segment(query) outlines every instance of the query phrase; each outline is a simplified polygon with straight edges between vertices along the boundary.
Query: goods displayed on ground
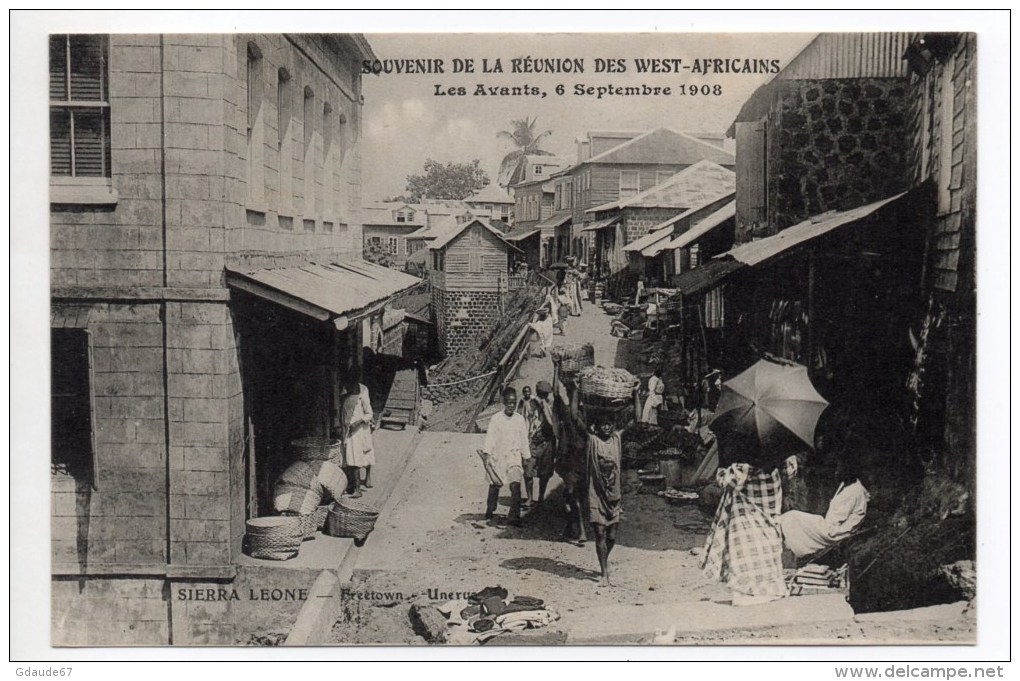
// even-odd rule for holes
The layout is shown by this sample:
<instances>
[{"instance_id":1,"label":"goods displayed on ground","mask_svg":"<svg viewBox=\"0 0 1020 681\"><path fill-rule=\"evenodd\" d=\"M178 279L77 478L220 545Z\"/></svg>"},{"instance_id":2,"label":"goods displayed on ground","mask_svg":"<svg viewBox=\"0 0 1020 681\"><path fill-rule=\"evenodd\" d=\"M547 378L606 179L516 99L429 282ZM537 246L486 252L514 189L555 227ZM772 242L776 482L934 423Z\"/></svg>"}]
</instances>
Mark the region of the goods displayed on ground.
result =
<instances>
[{"instance_id":1,"label":"goods displayed on ground","mask_svg":"<svg viewBox=\"0 0 1020 681\"><path fill-rule=\"evenodd\" d=\"M845 590L849 589L849 567L845 564L838 568L813 563L808 564L788 573L786 579L791 595L798 595L818 591Z\"/></svg>"},{"instance_id":2,"label":"goods displayed on ground","mask_svg":"<svg viewBox=\"0 0 1020 681\"><path fill-rule=\"evenodd\" d=\"M362 544L373 530L380 511L372 505L352 499L348 497L344 497L331 506L327 515L324 533L332 537L351 538Z\"/></svg>"},{"instance_id":3,"label":"goods displayed on ground","mask_svg":"<svg viewBox=\"0 0 1020 681\"><path fill-rule=\"evenodd\" d=\"M456 644L485 643L502 634L543 628L560 619L559 613L546 606L542 599L526 595L515 595L511 598L509 592L501 586L487 587L465 599L451 600L436 607L446 620L446 641Z\"/></svg>"},{"instance_id":4,"label":"goods displayed on ground","mask_svg":"<svg viewBox=\"0 0 1020 681\"><path fill-rule=\"evenodd\" d=\"M246 534L244 540L244 552L251 557L266 560L287 560L297 555L304 537L300 515L282 516L254 517L246 521Z\"/></svg>"}]
</instances>

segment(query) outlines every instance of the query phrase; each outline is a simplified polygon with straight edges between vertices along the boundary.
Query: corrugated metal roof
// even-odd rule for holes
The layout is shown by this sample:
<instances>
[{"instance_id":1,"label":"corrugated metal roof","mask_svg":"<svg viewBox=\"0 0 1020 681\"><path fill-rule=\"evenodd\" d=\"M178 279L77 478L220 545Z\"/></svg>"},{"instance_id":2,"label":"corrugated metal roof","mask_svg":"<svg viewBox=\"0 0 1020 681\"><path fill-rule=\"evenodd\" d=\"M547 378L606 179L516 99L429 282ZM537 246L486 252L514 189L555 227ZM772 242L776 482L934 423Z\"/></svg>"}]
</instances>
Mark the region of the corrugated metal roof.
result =
<instances>
[{"instance_id":1,"label":"corrugated metal roof","mask_svg":"<svg viewBox=\"0 0 1020 681\"><path fill-rule=\"evenodd\" d=\"M541 229L552 229L560 226L572 219L572 215L571 211L564 211L566 212L557 213L538 223L536 226Z\"/></svg>"},{"instance_id":2,"label":"corrugated metal roof","mask_svg":"<svg viewBox=\"0 0 1020 681\"><path fill-rule=\"evenodd\" d=\"M509 233L503 235L503 238L508 241L520 241L540 232L542 230L537 226L532 226L534 227L525 228L518 230L514 230Z\"/></svg>"},{"instance_id":3,"label":"corrugated metal roof","mask_svg":"<svg viewBox=\"0 0 1020 681\"><path fill-rule=\"evenodd\" d=\"M586 210L591 213L630 206L641 207L664 207L689 208L714 201L735 191L735 172L711 161L702 160L678 172L665 181L643 192Z\"/></svg>"},{"instance_id":4,"label":"corrugated metal roof","mask_svg":"<svg viewBox=\"0 0 1020 681\"><path fill-rule=\"evenodd\" d=\"M812 79L887 78L905 78L909 76L909 68L903 56L909 43L909 33L824 33L817 36L811 41L778 73L773 75L754 91L742 106L726 134L733 137L736 122L757 121L765 114L771 93L777 81Z\"/></svg>"},{"instance_id":5,"label":"corrugated metal roof","mask_svg":"<svg viewBox=\"0 0 1020 681\"><path fill-rule=\"evenodd\" d=\"M444 247L469 227L476 223L489 231L502 242L507 244L509 248L520 250L511 244L507 243L504 233L482 218L475 217L462 223L454 225L445 229L437 235L434 241L428 245L431 250L437 250Z\"/></svg>"},{"instance_id":6,"label":"corrugated metal roof","mask_svg":"<svg viewBox=\"0 0 1020 681\"><path fill-rule=\"evenodd\" d=\"M666 227L655 229L647 234L629 243L623 247L623 251L628 252L637 252L654 244L667 239L673 234L672 224L680 217L681 213L667 221L669 223Z\"/></svg>"},{"instance_id":7,"label":"corrugated metal roof","mask_svg":"<svg viewBox=\"0 0 1020 681\"><path fill-rule=\"evenodd\" d=\"M360 311L420 283L419 279L398 271L363 261L349 263L334 263L323 265L311 263L302 266L248 271L227 267L227 283L237 288L302 311L323 320Z\"/></svg>"},{"instance_id":8,"label":"corrugated metal roof","mask_svg":"<svg viewBox=\"0 0 1020 681\"><path fill-rule=\"evenodd\" d=\"M719 259L713 259L696 268L682 273L674 281L675 287L685 295L692 295L713 287L733 272L744 267L742 263L727 257Z\"/></svg>"},{"instance_id":9,"label":"corrugated metal roof","mask_svg":"<svg viewBox=\"0 0 1020 681\"><path fill-rule=\"evenodd\" d=\"M728 251L725 255L749 266L757 265L780 254L797 245L819 237L839 227L851 224L870 215L884 206L905 196L905 192L883 200L841 212L831 211L811 218L786 229L773 236L743 244Z\"/></svg>"},{"instance_id":10,"label":"corrugated metal roof","mask_svg":"<svg viewBox=\"0 0 1020 681\"><path fill-rule=\"evenodd\" d=\"M580 231L584 232L595 231L612 226L613 225L620 221L622 216L618 215L604 220L594 222L588 225L583 227Z\"/></svg>"},{"instance_id":11,"label":"corrugated metal roof","mask_svg":"<svg viewBox=\"0 0 1020 681\"><path fill-rule=\"evenodd\" d=\"M691 165L702 160L707 160L724 165L735 165L735 156L717 146L683 133L660 127L630 140L588 159L585 163L656 163L682 165Z\"/></svg>"},{"instance_id":12,"label":"corrugated metal roof","mask_svg":"<svg viewBox=\"0 0 1020 681\"><path fill-rule=\"evenodd\" d=\"M735 217L735 201L726 204L723 208L711 214L702 220L694 224L689 230L667 242L656 244L645 250L651 251L654 247L654 252L641 251L643 256L654 257L664 250L674 250L688 246L726 221Z\"/></svg>"}]
</instances>

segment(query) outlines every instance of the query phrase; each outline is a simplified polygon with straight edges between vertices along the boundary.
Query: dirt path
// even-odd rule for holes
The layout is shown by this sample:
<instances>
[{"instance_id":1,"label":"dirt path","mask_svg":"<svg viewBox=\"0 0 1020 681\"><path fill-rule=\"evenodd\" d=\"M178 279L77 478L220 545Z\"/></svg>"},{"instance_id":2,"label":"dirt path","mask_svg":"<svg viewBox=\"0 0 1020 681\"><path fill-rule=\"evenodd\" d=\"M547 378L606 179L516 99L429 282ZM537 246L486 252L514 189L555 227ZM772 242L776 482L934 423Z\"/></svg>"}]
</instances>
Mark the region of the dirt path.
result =
<instances>
[{"instance_id":1,"label":"dirt path","mask_svg":"<svg viewBox=\"0 0 1020 681\"><path fill-rule=\"evenodd\" d=\"M333 628L333 640L340 644L423 644L410 625L409 610L415 598L439 603L498 584L513 594L542 598L561 618L546 629L495 639L494 643L553 644L567 642L571 628L601 608L626 608L640 620L641 608L728 601L729 593L723 586L706 580L697 565L711 517L695 506L671 506L655 495L640 494L632 471L624 471L624 516L611 560L613 587L601 587L593 541L581 546L563 540L564 519L561 484L554 476L546 502L528 511L522 528L489 527L483 516L487 485L476 451L485 436L459 433L426 432L394 496L395 504L381 521L359 554L358 567L344 600L343 617ZM822 642L869 643L973 640L973 622L957 614L939 619L848 619L835 623L783 624L765 629L733 627L714 632L682 633L655 641L689 644ZM612 367L628 361L632 346L608 335L609 317L587 305L583 317L569 319L566 336L556 336L556 343L592 342L598 363ZM534 358L524 365L516 382L518 386L552 378L551 360ZM643 633L621 642L650 643L653 638ZM509 498L503 498L498 513L506 513ZM811 607L807 601L794 605ZM740 625L739 613L732 622Z\"/></svg>"}]
</instances>

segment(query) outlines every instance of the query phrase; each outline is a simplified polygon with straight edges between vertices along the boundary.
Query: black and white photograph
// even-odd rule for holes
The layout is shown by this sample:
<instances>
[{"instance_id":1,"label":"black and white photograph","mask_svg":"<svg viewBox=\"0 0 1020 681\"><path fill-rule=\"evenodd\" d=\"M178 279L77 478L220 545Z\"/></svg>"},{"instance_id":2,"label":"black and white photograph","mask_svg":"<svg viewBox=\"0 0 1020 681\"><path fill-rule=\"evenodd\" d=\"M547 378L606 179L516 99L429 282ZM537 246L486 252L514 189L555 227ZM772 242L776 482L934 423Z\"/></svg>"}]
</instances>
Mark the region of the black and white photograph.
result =
<instances>
[{"instance_id":1,"label":"black and white photograph","mask_svg":"<svg viewBox=\"0 0 1020 681\"><path fill-rule=\"evenodd\" d=\"M203 29L126 31L56 22L32 42L46 41L47 113L31 143L45 168L36 230L44 244L35 314L48 313L49 329L35 340L42 408L33 415L37 436L18 457L43 471L28 490L12 478L12 514L20 494L36 498L31 522L48 591L37 595L54 658L91 648L328 647L676 646L678 655L716 655L720 648L838 647L833 660L897 645L964 656L988 632L978 624L1001 600L978 560L986 525L1005 538L1009 519L979 511L979 470L1002 469L995 498L1008 502L1008 445L979 440L979 349L978 316L979 238L1007 242L1008 217L978 211L978 87L983 35L922 20L892 29L843 30L833 14L822 32L763 20L756 31L544 29L538 16L531 31L379 30L353 32L338 12L300 30ZM989 379L1007 384L1008 351Z\"/></svg>"}]
</instances>

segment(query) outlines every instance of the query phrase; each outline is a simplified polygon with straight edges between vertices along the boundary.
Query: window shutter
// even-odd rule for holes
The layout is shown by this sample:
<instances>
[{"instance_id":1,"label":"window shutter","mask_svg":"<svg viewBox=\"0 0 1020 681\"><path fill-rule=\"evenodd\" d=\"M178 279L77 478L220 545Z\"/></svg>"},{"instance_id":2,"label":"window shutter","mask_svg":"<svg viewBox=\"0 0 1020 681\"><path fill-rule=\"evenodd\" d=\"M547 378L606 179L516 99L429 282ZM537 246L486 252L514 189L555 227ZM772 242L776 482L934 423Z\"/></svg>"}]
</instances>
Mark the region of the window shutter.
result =
<instances>
[{"instance_id":1,"label":"window shutter","mask_svg":"<svg viewBox=\"0 0 1020 681\"><path fill-rule=\"evenodd\" d=\"M103 77L105 58L103 36L85 35L70 36L71 80L70 92L72 100L105 101L105 85Z\"/></svg>"},{"instance_id":2,"label":"window shutter","mask_svg":"<svg viewBox=\"0 0 1020 681\"><path fill-rule=\"evenodd\" d=\"M50 80L49 99L56 101L64 101L68 99L67 80L67 57L66 53L67 43L67 35L54 35L49 37L49 58Z\"/></svg>"},{"instance_id":3,"label":"window shutter","mask_svg":"<svg viewBox=\"0 0 1020 681\"><path fill-rule=\"evenodd\" d=\"M736 188L736 217L738 229L754 224L763 225L766 219L766 143L765 122L756 122L736 123L737 175L739 179Z\"/></svg>"},{"instance_id":4,"label":"window shutter","mask_svg":"<svg viewBox=\"0 0 1020 681\"><path fill-rule=\"evenodd\" d=\"M71 170L70 114L66 109L51 109L50 116L51 160L51 176L71 176Z\"/></svg>"},{"instance_id":5,"label":"window shutter","mask_svg":"<svg viewBox=\"0 0 1020 681\"><path fill-rule=\"evenodd\" d=\"M100 177L106 175L105 170L107 166L107 140L104 128L105 123L103 113L99 110L76 110L74 114L74 160L75 172L76 176Z\"/></svg>"}]
</instances>

